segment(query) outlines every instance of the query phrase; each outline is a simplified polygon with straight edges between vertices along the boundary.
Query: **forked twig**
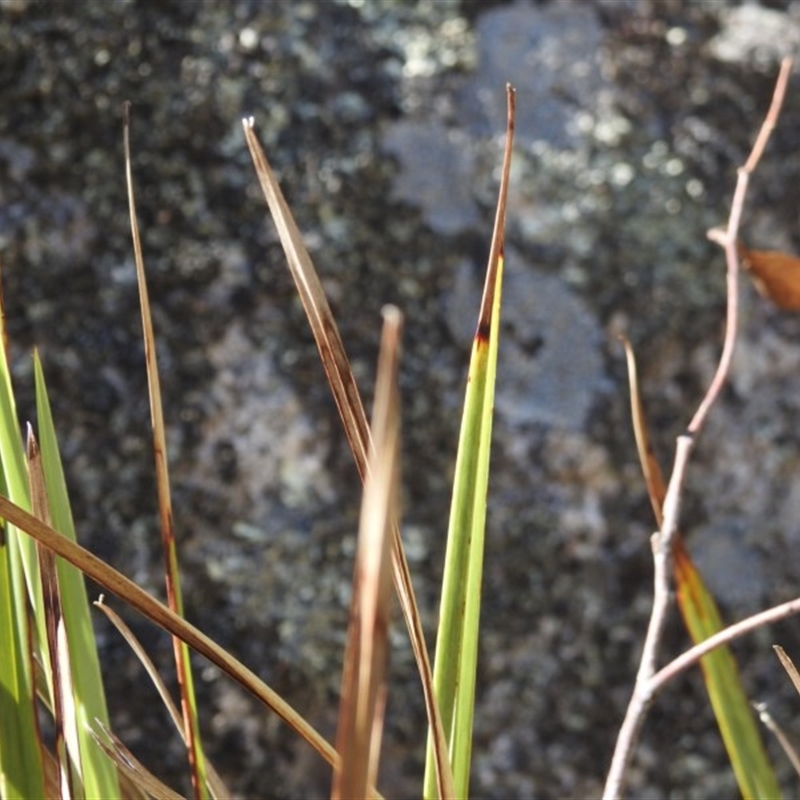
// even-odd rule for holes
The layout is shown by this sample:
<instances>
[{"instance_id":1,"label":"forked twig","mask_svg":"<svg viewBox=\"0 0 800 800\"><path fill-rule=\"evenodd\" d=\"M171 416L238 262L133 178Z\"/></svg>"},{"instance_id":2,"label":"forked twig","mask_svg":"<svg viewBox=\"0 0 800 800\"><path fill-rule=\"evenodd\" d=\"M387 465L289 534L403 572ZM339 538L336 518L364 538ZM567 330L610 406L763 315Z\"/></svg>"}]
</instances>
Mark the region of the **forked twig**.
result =
<instances>
[{"instance_id":1,"label":"forked twig","mask_svg":"<svg viewBox=\"0 0 800 800\"><path fill-rule=\"evenodd\" d=\"M663 506L663 517L660 528L652 537L654 560L654 601L634 690L619 733L604 791L604 798L618 798L621 794L623 783L636 741L656 689L663 685L655 683L657 657L669 603L672 543L677 530L682 490L687 466L696 436L701 430L708 412L717 399L728 375L737 332L739 258L736 244L749 178L759 161L780 113L792 65L791 58L782 61L770 108L746 163L740 167L727 227L710 231L708 236L725 250L727 270L727 317L724 344L715 375L685 434L678 437L674 465Z\"/></svg>"},{"instance_id":2,"label":"forked twig","mask_svg":"<svg viewBox=\"0 0 800 800\"><path fill-rule=\"evenodd\" d=\"M729 626L689 649L674 659L652 676L649 681L649 688L651 695L655 694L680 673L696 663L707 654L716 649L760 628L800 613L800 596L791 600L755 614Z\"/></svg>"},{"instance_id":3,"label":"forked twig","mask_svg":"<svg viewBox=\"0 0 800 800\"><path fill-rule=\"evenodd\" d=\"M750 176L757 166L780 114L792 66L792 59L786 58L782 62L770 107L755 143L745 165L738 169L738 177L726 230L715 228L708 232L708 237L724 249L727 267L727 322L723 349L715 376L687 429L692 436L698 433L710 408L716 400L727 377L736 337L738 316L738 279L740 262L737 250L738 233Z\"/></svg>"}]
</instances>

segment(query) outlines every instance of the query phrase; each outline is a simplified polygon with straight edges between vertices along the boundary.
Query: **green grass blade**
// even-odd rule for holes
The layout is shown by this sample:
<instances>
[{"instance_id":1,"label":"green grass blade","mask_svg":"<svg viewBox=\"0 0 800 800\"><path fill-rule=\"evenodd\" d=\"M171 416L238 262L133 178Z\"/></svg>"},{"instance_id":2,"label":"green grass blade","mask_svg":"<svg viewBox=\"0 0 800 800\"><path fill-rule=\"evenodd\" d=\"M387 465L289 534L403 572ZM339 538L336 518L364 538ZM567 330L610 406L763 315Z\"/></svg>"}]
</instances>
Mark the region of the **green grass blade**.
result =
<instances>
[{"instance_id":1,"label":"green grass blade","mask_svg":"<svg viewBox=\"0 0 800 800\"><path fill-rule=\"evenodd\" d=\"M498 343L503 260L501 254L497 275L491 330L484 368L479 370L478 384L482 391L479 414L480 419L474 477L460 480L456 491L459 504L473 503L470 523L471 537L468 561L461 653L459 667L453 735L451 746L456 794L462 798L467 796L470 764L477 659L487 494L489 473L490 451Z\"/></svg>"},{"instance_id":2,"label":"green grass blade","mask_svg":"<svg viewBox=\"0 0 800 800\"><path fill-rule=\"evenodd\" d=\"M742 686L734 656L728 646L722 646L701 660L706 689L741 792L744 798L781 796L776 776L764 750L759 727ZM682 536L677 536L673 548L676 588L680 611L693 643L698 644L724 628L716 603L688 554ZM623 338L627 362L633 427L642 469L656 520L660 528L662 522L666 485L652 446L640 394L636 361L631 344Z\"/></svg>"},{"instance_id":3,"label":"green grass blade","mask_svg":"<svg viewBox=\"0 0 800 800\"><path fill-rule=\"evenodd\" d=\"M718 648L704 657L701 662L705 683L723 740L742 795L747 800L754 798L780 798L782 794L762 741L761 731L750 703L743 689L736 663L728 646ZM682 545L675 550L674 557L678 602L686 625L694 642L699 643L725 627L719 614L716 604Z\"/></svg>"},{"instance_id":4,"label":"green grass blade","mask_svg":"<svg viewBox=\"0 0 800 800\"><path fill-rule=\"evenodd\" d=\"M9 523L5 528L5 540L0 550L0 621L2 625L0 661L0 692L0 793L4 797L39 797L44 795L42 757L34 708L34 684L29 653L29 642L44 641L44 616L36 614L36 634L29 630L27 603L42 611L42 598L35 544ZM28 508L27 475L12 386L5 348L0 346L0 484L5 492L24 508ZM40 652L45 664L50 664L45 647Z\"/></svg>"},{"instance_id":5,"label":"green grass blade","mask_svg":"<svg viewBox=\"0 0 800 800\"><path fill-rule=\"evenodd\" d=\"M65 625L70 648L70 653L85 794L87 798L119 797L119 785L116 768L101 749L97 747L92 734L92 726L95 718L108 727L109 722L100 666L83 575L73 565L58 559L58 573ZM76 541L74 526L44 375L38 352L34 352L34 369L38 425L42 464L52 527L72 541Z\"/></svg>"},{"instance_id":6,"label":"green grass blade","mask_svg":"<svg viewBox=\"0 0 800 800\"><path fill-rule=\"evenodd\" d=\"M473 344L457 457L450 516L434 670L434 687L449 748L456 797L464 798L468 796L478 643L480 603L490 451L498 345L503 263L503 243L508 179L513 141L514 93L509 86L509 117L505 156L492 246L478 325ZM432 798L437 794L432 767L432 744L429 738L424 789L425 798Z\"/></svg>"},{"instance_id":7,"label":"green grass blade","mask_svg":"<svg viewBox=\"0 0 800 800\"><path fill-rule=\"evenodd\" d=\"M44 796L43 769L38 733L34 716L33 683L27 651L27 632L20 628L17 609L25 605L26 599L21 577L16 587L12 575L12 566L8 545L3 543L0 547L0 797L10 800Z\"/></svg>"},{"instance_id":8,"label":"green grass blade","mask_svg":"<svg viewBox=\"0 0 800 800\"><path fill-rule=\"evenodd\" d=\"M477 651L489 453L488 442L491 432L492 399L496 366L489 363L496 354L496 335L493 345L491 334L487 340L476 337L463 415L454 483L434 670L434 686L449 747L456 797L467 797ZM434 787L426 778L426 797L433 796ZM502 278L502 266L497 272L497 289ZM495 295L498 304L500 299L499 290Z\"/></svg>"},{"instance_id":9,"label":"green grass blade","mask_svg":"<svg viewBox=\"0 0 800 800\"><path fill-rule=\"evenodd\" d=\"M4 489L11 500L27 510L30 506L27 471L10 372L4 348L0 348L0 460ZM27 537L21 535L11 524L7 531L7 543L12 566L23 571L28 594L37 622L38 642L44 642L46 638L42 608L42 595L35 546ZM16 608L17 617L24 614L24 605ZM49 661L43 652L45 666L49 667Z\"/></svg>"}]
</instances>

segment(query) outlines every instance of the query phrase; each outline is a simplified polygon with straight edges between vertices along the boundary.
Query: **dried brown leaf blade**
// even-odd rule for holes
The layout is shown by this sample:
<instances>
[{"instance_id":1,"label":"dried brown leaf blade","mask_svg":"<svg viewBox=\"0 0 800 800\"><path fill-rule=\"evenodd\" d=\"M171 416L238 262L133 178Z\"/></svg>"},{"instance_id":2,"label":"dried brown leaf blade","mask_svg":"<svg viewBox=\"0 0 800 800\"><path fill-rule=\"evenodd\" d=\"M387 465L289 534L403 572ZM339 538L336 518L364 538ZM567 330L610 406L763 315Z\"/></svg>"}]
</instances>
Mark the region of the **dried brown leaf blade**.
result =
<instances>
[{"instance_id":1,"label":"dried brown leaf blade","mask_svg":"<svg viewBox=\"0 0 800 800\"><path fill-rule=\"evenodd\" d=\"M362 479L366 473L369 444L369 431L362 401L339 332L322 286L297 225L255 134L253 118L243 120L245 136L261 186L287 259L289 268L313 333L328 380Z\"/></svg>"},{"instance_id":2,"label":"dried brown leaf blade","mask_svg":"<svg viewBox=\"0 0 800 800\"><path fill-rule=\"evenodd\" d=\"M374 410L371 429L373 443L362 504L345 663L344 667L336 747L341 759L340 768L334 771L332 800L367 796L369 787L376 779L386 692L386 673L389 649L389 615L391 595L391 533L393 521L397 519L397 504L399 461L399 397L397 385L401 315L395 307L384 310L384 323L379 359Z\"/></svg>"},{"instance_id":3,"label":"dried brown leaf blade","mask_svg":"<svg viewBox=\"0 0 800 800\"><path fill-rule=\"evenodd\" d=\"M165 429L156 351L156 346L135 203L130 146L130 103L126 102L123 106L125 166L131 228L141 311L153 439L157 491L168 606L180 616L184 614L176 547L167 456ZM206 776L205 761L201 743L195 693L188 646L178 638L173 638L173 645L177 677L181 694L185 736L194 792L198 799L206 797Z\"/></svg>"},{"instance_id":4,"label":"dried brown leaf blade","mask_svg":"<svg viewBox=\"0 0 800 800\"><path fill-rule=\"evenodd\" d=\"M185 737L181 715L160 675L152 661L133 632L116 612L104 602L103 595L93 605L101 610L127 642L148 674L168 712L172 721L181 737ZM211 762L206 759L207 778L209 790L215 799L232 796Z\"/></svg>"},{"instance_id":5,"label":"dried brown leaf blade","mask_svg":"<svg viewBox=\"0 0 800 800\"><path fill-rule=\"evenodd\" d=\"M789 656L781 646L775 645L773 648L781 663L791 680L798 694L800 694L800 673Z\"/></svg>"},{"instance_id":6,"label":"dried brown leaf blade","mask_svg":"<svg viewBox=\"0 0 800 800\"><path fill-rule=\"evenodd\" d=\"M130 783L147 796L161 800L184 800L183 796L173 790L154 775L141 764L122 741L109 729L100 722L96 721L96 726L104 736L102 737L94 730L93 735L96 743L112 760L117 766L120 771Z\"/></svg>"},{"instance_id":7,"label":"dried brown leaf blade","mask_svg":"<svg viewBox=\"0 0 800 800\"><path fill-rule=\"evenodd\" d=\"M106 590L124 600L140 613L172 635L179 638L218 667L273 711L303 738L333 767L339 761L336 751L315 729L280 696L253 672L201 631L88 550L65 537L6 497L0 495L0 514L23 532L44 545L79 569Z\"/></svg>"},{"instance_id":8,"label":"dried brown leaf blade","mask_svg":"<svg viewBox=\"0 0 800 800\"><path fill-rule=\"evenodd\" d=\"M244 133L261 187L281 241L289 267L311 327L354 459L362 481L366 479L370 435L362 401L337 327L319 279L296 223L255 133L253 118L243 120ZM447 755L447 747L440 715L434 696L431 666L409 569L398 527L395 522L392 532L392 562L395 587L406 624L420 677L427 714L435 740L436 769L441 798L452 796L452 776Z\"/></svg>"},{"instance_id":9,"label":"dried brown leaf blade","mask_svg":"<svg viewBox=\"0 0 800 800\"><path fill-rule=\"evenodd\" d=\"M649 497L657 523L660 528L663 516L662 509L666 492L666 486L660 466L650 439L639 388L638 371L633 347L627 337L620 336L625 350L628 373L632 421L637 450Z\"/></svg>"}]
</instances>

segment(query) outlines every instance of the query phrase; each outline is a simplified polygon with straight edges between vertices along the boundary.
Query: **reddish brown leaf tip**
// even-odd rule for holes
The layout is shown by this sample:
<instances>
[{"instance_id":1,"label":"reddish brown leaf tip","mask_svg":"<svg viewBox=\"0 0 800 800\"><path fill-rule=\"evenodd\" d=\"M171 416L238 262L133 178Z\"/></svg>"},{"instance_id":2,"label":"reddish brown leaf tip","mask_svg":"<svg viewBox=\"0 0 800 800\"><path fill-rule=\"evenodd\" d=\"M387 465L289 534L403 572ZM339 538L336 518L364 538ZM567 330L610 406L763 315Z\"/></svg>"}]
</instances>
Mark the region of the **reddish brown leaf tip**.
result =
<instances>
[{"instance_id":1,"label":"reddish brown leaf tip","mask_svg":"<svg viewBox=\"0 0 800 800\"><path fill-rule=\"evenodd\" d=\"M475 342L477 346L488 343L490 338L490 326L487 322L481 321L478 326L475 336Z\"/></svg>"}]
</instances>

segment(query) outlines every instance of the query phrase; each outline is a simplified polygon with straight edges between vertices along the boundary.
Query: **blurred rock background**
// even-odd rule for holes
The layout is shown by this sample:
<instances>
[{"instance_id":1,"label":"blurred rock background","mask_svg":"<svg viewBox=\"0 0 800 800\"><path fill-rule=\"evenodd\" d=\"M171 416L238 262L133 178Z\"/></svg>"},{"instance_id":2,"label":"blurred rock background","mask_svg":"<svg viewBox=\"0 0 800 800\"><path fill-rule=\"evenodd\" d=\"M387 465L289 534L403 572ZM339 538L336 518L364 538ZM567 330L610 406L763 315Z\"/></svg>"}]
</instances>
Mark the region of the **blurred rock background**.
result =
<instances>
[{"instance_id":1,"label":"blurred rock background","mask_svg":"<svg viewBox=\"0 0 800 800\"><path fill-rule=\"evenodd\" d=\"M650 514L630 430L621 331L635 343L654 441L664 468L716 365L724 316L724 265L704 232L726 219L735 177L766 110L781 56L798 54L800 2L488 1L143 2L0 0L0 255L21 416L33 416L30 347L42 350L82 542L155 593L163 592L146 386L122 162L121 103L133 103L134 169L168 420L176 515L189 617L257 671L326 734L333 735L360 488L317 357L243 143L240 118L251 114L325 282L363 392L371 397L382 304L396 302L407 316L403 366L405 501L403 528L422 611L433 641L460 401L493 219L504 128L506 81L517 86L519 115L509 214L507 286L497 405L473 775L474 797L578 797L598 794L632 684L651 599ZM800 568L793 549L800 539L799 320L768 306L746 282L742 289L742 328L730 385L708 421L690 471L684 519L693 550L731 621L797 594ZM305 745L213 669L198 661L202 716L210 755L238 796L283 798L326 795L329 773ZM697 671L671 685L651 711L629 784L633 796L730 797L736 791ZM172 785L187 791L184 757L154 692L116 634L98 619L115 728L143 761ZM752 184L742 231L748 245L798 252L799 100L794 81L780 125ZM387 796L413 796L420 787L425 733L421 692L398 614L381 788ZM797 737L797 700L769 648L776 641L800 658L797 624L790 621L736 645L746 686ZM167 672L171 656L168 638L134 617L130 622ZM675 612L666 649L675 654L688 642ZM770 741L787 793L797 792L797 781Z\"/></svg>"}]
</instances>

